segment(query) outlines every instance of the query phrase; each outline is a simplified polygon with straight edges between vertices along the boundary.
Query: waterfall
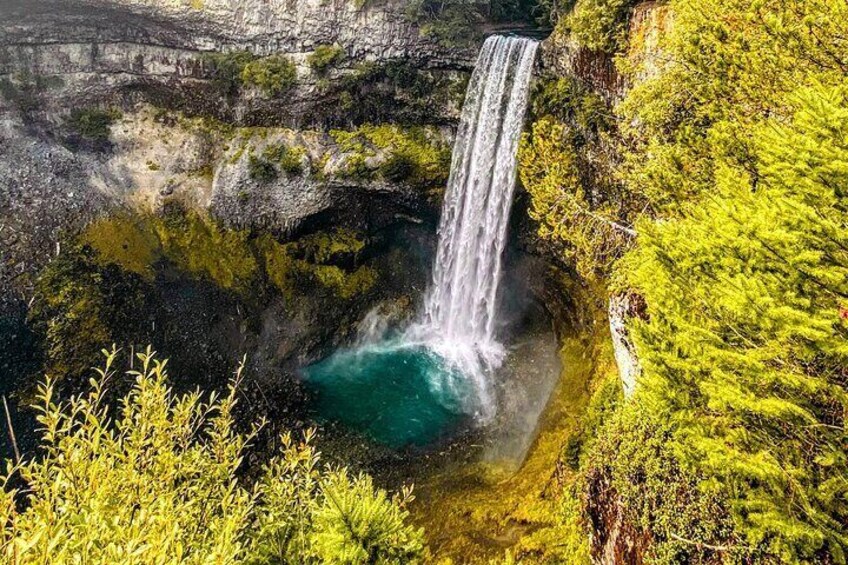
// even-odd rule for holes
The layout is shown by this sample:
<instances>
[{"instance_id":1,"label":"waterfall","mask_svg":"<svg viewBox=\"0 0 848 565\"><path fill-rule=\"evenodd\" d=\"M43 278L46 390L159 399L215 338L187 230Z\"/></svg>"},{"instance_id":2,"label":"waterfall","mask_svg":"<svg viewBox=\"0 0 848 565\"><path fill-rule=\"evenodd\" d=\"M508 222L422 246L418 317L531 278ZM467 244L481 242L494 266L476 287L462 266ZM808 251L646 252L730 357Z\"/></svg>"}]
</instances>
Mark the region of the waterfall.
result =
<instances>
[{"instance_id":1,"label":"waterfall","mask_svg":"<svg viewBox=\"0 0 848 565\"><path fill-rule=\"evenodd\" d=\"M420 318L406 332L407 340L424 344L459 368L475 382L483 415L494 412L487 375L503 361L504 351L497 339L495 326L502 257L515 184L518 142L522 130L537 42L526 38L492 36L485 41L469 84L453 152L451 168L440 221L438 249L433 271L433 277Z\"/></svg>"}]
</instances>

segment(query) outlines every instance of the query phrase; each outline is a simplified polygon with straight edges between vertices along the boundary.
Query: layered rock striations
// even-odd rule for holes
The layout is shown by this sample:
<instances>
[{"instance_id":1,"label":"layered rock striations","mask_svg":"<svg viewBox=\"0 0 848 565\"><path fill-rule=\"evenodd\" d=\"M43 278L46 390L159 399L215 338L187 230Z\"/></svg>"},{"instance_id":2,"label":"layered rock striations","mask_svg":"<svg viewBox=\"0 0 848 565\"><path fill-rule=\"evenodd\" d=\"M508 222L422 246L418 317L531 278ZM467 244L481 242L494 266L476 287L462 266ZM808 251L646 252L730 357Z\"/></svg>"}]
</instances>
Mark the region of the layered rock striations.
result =
<instances>
[{"instance_id":1,"label":"layered rock striations","mask_svg":"<svg viewBox=\"0 0 848 565\"><path fill-rule=\"evenodd\" d=\"M0 275L3 290L27 288L27 278L49 259L62 237L111 208L129 207L155 211L172 199L208 211L226 223L287 233L314 218L329 217L341 209L356 222L377 214L429 212L432 194L411 188L403 179L388 181L376 173L386 148L367 149L369 161L354 174L342 174L339 165L357 151L343 150L327 132L332 127L351 128L363 123L433 124L434 144L450 143L475 50L448 49L422 36L405 15L403 2L358 2L342 0L268 2L256 0L11 0L0 4L0 213L0 241L5 249ZM236 55L260 62L271 56L283 56L294 68L294 80L272 93L250 84L240 84L240 67L222 79L221 69ZM294 146L305 163L297 171L257 177L251 169L263 149L274 143ZM330 67L318 69L309 57L324 45L340 52Z\"/></svg>"}]
</instances>

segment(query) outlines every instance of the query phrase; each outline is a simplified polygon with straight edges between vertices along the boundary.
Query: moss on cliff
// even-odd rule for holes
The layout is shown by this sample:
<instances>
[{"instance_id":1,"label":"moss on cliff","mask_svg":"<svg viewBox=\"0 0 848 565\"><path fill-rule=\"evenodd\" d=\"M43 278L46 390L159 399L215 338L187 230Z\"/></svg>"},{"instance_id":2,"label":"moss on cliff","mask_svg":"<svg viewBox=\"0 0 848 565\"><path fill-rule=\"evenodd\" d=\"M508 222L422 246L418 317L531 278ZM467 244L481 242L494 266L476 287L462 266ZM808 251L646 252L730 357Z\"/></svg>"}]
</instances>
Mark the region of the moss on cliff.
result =
<instances>
[{"instance_id":1,"label":"moss on cliff","mask_svg":"<svg viewBox=\"0 0 848 565\"><path fill-rule=\"evenodd\" d=\"M358 255L366 247L366 240L354 231L346 228L314 233L287 243L280 243L268 234L252 239L248 231L223 228L207 217L195 212L173 211L163 216L137 216L123 215L99 220L89 225L81 236L80 242L93 250L92 260L102 265L114 265L150 280L155 276L157 262L166 261L184 273L211 281L220 288L242 294L254 290L263 269L268 280L285 295L291 297L299 280L308 279L323 286L341 298L348 299L368 291L376 281L377 273L372 268L358 264Z\"/></svg>"},{"instance_id":2,"label":"moss on cliff","mask_svg":"<svg viewBox=\"0 0 848 565\"><path fill-rule=\"evenodd\" d=\"M299 285L316 283L332 292L337 297L347 300L363 294L371 290L378 278L378 272L370 266L364 265L353 268L345 268L332 263L336 261L357 264L357 254L365 247L366 242L352 230L341 228L330 232L319 232L290 243L280 243L270 236L265 235L257 239L256 245L263 258L268 280L287 298L292 299Z\"/></svg>"},{"instance_id":3,"label":"moss on cliff","mask_svg":"<svg viewBox=\"0 0 848 565\"><path fill-rule=\"evenodd\" d=\"M442 139L437 130L425 127L404 128L390 125L364 126L352 131L333 130L331 134L343 152L348 153L346 163L341 172L344 176L366 180L378 178L395 183L405 183L422 189L437 190L443 188L447 181L450 167L451 149ZM373 168L366 167L366 159L381 155L383 160Z\"/></svg>"},{"instance_id":4,"label":"moss on cliff","mask_svg":"<svg viewBox=\"0 0 848 565\"><path fill-rule=\"evenodd\" d=\"M268 97L279 96L289 90L294 84L297 77L295 65L286 57L282 55L269 55L271 56L253 60L247 63L241 71L240 78L243 85L255 87Z\"/></svg>"},{"instance_id":5,"label":"moss on cliff","mask_svg":"<svg viewBox=\"0 0 848 565\"><path fill-rule=\"evenodd\" d=\"M127 271L135 273L149 279L154 276L154 264L162 251L158 237L142 219L128 215L122 215L104 219L91 223L82 234L80 238L81 243L90 247L95 251L97 262L104 265L115 264Z\"/></svg>"},{"instance_id":6,"label":"moss on cliff","mask_svg":"<svg viewBox=\"0 0 848 565\"><path fill-rule=\"evenodd\" d=\"M39 274L36 283L37 294L30 313L30 320L44 344L47 369L52 373L77 377L89 368L104 343L120 342L141 343L151 340L152 323L160 298L157 288L184 277L193 280L193 289L214 289L213 294L251 309L259 298L279 293L289 305L300 296L313 296L329 303L349 305L375 288L381 274L373 265L359 259L368 242L361 234L347 228L314 233L289 242L279 242L269 234L253 237L248 231L229 229L198 213L173 209L163 216L123 214L100 219L92 223Z\"/></svg>"},{"instance_id":7,"label":"moss on cliff","mask_svg":"<svg viewBox=\"0 0 848 565\"><path fill-rule=\"evenodd\" d=\"M144 294L147 282L136 273L124 271L114 264L102 265L95 251L85 245L71 245L39 274L36 281L36 295L29 313L30 324L41 337L44 345L45 369L48 374L76 378L86 372L104 344L120 341L129 333L140 331L143 320L137 313L145 311ZM138 263L131 260L133 267Z\"/></svg>"},{"instance_id":8,"label":"moss on cliff","mask_svg":"<svg viewBox=\"0 0 848 565\"><path fill-rule=\"evenodd\" d=\"M309 65L317 74L322 75L326 74L331 68L339 63L344 59L345 55L344 49L338 44L324 44L316 46L313 52L308 56L307 61Z\"/></svg>"}]
</instances>

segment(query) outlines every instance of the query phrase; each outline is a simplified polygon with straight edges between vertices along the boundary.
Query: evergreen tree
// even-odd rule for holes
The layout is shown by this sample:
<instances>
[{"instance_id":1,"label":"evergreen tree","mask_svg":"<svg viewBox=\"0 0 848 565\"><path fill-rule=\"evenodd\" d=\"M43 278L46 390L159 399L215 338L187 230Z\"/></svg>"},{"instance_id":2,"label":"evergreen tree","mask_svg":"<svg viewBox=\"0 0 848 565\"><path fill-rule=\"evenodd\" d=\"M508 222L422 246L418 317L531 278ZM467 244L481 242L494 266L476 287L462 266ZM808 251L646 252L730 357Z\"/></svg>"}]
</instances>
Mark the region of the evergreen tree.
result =
<instances>
[{"instance_id":1,"label":"evergreen tree","mask_svg":"<svg viewBox=\"0 0 848 565\"><path fill-rule=\"evenodd\" d=\"M848 322L844 315L848 293L848 115L848 88L817 85L804 89L790 99L796 111L790 124L773 118L751 132L754 170L747 170L732 159L716 160L716 192L687 208L684 218L658 223L642 222L637 249L625 259L628 280L643 294L648 305L647 321L636 325L637 346L645 368L643 391L648 405L672 418L685 461L709 477L704 486L730 493L733 514L752 551L764 551L788 562L822 559L824 555L844 563L848 532L848 455L845 448L845 415L848 410Z\"/></svg>"}]
</instances>

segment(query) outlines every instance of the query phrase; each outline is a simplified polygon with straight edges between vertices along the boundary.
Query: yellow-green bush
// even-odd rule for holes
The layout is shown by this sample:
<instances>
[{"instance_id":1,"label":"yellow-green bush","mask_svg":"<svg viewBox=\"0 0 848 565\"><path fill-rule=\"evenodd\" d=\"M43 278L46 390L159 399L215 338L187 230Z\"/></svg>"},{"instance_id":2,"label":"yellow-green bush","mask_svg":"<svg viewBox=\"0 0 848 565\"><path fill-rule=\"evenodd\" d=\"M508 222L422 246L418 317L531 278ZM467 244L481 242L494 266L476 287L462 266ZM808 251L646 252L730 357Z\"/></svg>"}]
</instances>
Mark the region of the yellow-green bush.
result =
<instances>
[{"instance_id":1,"label":"yellow-green bush","mask_svg":"<svg viewBox=\"0 0 848 565\"><path fill-rule=\"evenodd\" d=\"M214 53L204 53L201 59L204 64L209 70L212 80L225 93L230 94L242 84L242 74L247 64L257 59L252 53L245 51L232 51L234 52Z\"/></svg>"},{"instance_id":2,"label":"yellow-green bush","mask_svg":"<svg viewBox=\"0 0 848 565\"><path fill-rule=\"evenodd\" d=\"M307 154L305 148L298 146L290 147L283 143L278 143L267 146L262 155L263 159L273 166L279 166L286 175L296 175L303 173L303 161Z\"/></svg>"},{"instance_id":3,"label":"yellow-green bush","mask_svg":"<svg viewBox=\"0 0 848 565\"><path fill-rule=\"evenodd\" d=\"M241 82L245 85L256 87L269 97L277 96L283 94L293 86L296 79L296 67L288 58L282 55L272 55L263 58L250 61L244 67L240 75Z\"/></svg>"},{"instance_id":4,"label":"yellow-green bush","mask_svg":"<svg viewBox=\"0 0 848 565\"><path fill-rule=\"evenodd\" d=\"M316 72L320 74L326 73L328 69L337 64L344 58L344 50L340 45L336 44L330 45L318 45L313 52L308 56L307 61L310 67Z\"/></svg>"},{"instance_id":5,"label":"yellow-green bush","mask_svg":"<svg viewBox=\"0 0 848 565\"><path fill-rule=\"evenodd\" d=\"M592 50L610 53L614 53L622 49L626 44L628 26L631 10L638 0L578 0L574 3L572 11L561 19L559 33L568 33L582 45Z\"/></svg>"},{"instance_id":6,"label":"yellow-green bush","mask_svg":"<svg viewBox=\"0 0 848 565\"><path fill-rule=\"evenodd\" d=\"M248 484L240 472L245 452L258 427L243 435L235 430L234 413L241 370L223 397L211 395L206 400L200 392L177 396L168 386L166 364L148 351L138 355L134 387L114 408L108 404L108 386L118 378L114 367L119 353L112 349L87 394L58 401L52 380L39 387L37 411L42 426L40 454L35 458L10 467L0 477L0 559L13 565L50 564L240 564L402 564L419 562L425 554L422 531L407 525L405 505L413 498L407 489L397 498L373 487L370 478L320 466L309 432L301 443L284 434L282 453L270 460L257 484Z\"/></svg>"},{"instance_id":7,"label":"yellow-green bush","mask_svg":"<svg viewBox=\"0 0 848 565\"><path fill-rule=\"evenodd\" d=\"M404 128L391 125L363 126L353 131L345 131L335 130L330 132L342 150L350 153L347 166L342 174L358 178L369 178L376 175L391 182L404 182L423 188L431 189L443 187L447 181L450 168L451 148L441 140L437 131L423 127ZM375 171L365 168L364 161L367 157L375 156L378 150L386 153L385 162Z\"/></svg>"},{"instance_id":8,"label":"yellow-green bush","mask_svg":"<svg viewBox=\"0 0 848 565\"><path fill-rule=\"evenodd\" d=\"M538 232L541 237L561 244L564 257L574 264L579 274L587 278L594 278L609 272L613 263L621 254L632 234L631 229L619 223L620 203L608 202L592 197L581 173L581 161L571 137L572 128L547 115L533 124L532 131L523 136L519 150L519 175L522 183L531 196L530 216L539 222Z\"/></svg>"}]
</instances>

